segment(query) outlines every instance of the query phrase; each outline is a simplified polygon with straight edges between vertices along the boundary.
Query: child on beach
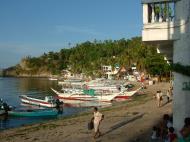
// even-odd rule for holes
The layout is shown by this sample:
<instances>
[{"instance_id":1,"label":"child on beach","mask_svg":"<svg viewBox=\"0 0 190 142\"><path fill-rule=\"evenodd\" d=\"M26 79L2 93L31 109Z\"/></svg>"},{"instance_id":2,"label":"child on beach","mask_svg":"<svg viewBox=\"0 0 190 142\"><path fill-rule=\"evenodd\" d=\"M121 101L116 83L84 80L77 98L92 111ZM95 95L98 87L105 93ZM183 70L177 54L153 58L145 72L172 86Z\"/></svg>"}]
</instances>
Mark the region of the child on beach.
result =
<instances>
[{"instance_id":1,"label":"child on beach","mask_svg":"<svg viewBox=\"0 0 190 142\"><path fill-rule=\"evenodd\" d=\"M168 129L168 133L167 140L168 142L172 142L176 141L177 137L178 136L174 133L174 129L175 128L171 127Z\"/></svg>"},{"instance_id":2,"label":"child on beach","mask_svg":"<svg viewBox=\"0 0 190 142\"><path fill-rule=\"evenodd\" d=\"M94 138L99 137L101 134L100 129L99 131L100 124L104 117L104 115L103 114L99 112L97 107L94 107L94 115L92 119L92 120L94 123L94 129L95 131Z\"/></svg>"},{"instance_id":3,"label":"child on beach","mask_svg":"<svg viewBox=\"0 0 190 142\"><path fill-rule=\"evenodd\" d=\"M178 142L190 142L190 117L186 117L188 118L185 118L184 123L184 125L180 132L181 134L181 136L178 140Z\"/></svg>"},{"instance_id":4,"label":"child on beach","mask_svg":"<svg viewBox=\"0 0 190 142\"><path fill-rule=\"evenodd\" d=\"M160 131L160 136L161 140L165 142L166 140L167 142L168 136L167 138L168 134L168 131L169 127L172 127L172 123L170 121L170 116L168 114L164 114L163 117L163 118L159 125Z\"/></svg>"},{"instance_id":5,"label":"child on beach","mask_svg":"<svg viewBox=\"0 0 190 142\"><path fill-rule=\"evenodd\" d=\"M159 130L155 125L152 130L151 141L152 142L157 142L159 139Z\"/></svg>"}]
</instances>

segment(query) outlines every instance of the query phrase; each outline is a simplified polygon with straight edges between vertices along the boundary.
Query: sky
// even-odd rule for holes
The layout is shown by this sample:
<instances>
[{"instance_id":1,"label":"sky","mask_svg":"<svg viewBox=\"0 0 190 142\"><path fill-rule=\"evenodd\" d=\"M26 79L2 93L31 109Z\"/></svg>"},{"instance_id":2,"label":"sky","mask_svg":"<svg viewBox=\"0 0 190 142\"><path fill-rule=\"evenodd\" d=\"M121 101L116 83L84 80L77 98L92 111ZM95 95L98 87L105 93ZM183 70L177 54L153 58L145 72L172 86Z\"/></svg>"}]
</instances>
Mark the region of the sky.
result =
<instances>
[{"instance_id":1,"label":"sky","mask_svg":"<svg viewBox=\"0 0 190 142\"><path fill-rule=\"evenodd\" d=\"M45 52L55 51L56 52L63 48L73 47L75 44L87 41L94 41L94 39L101 40L105 40L109 39L116 40L123 38L130 38L136 36L141 36L142 18L142 13L141 0L0 0L0 68L6 68L18 64L21 59L26 56L39 56Z\"/></svg>"}]
</instances>

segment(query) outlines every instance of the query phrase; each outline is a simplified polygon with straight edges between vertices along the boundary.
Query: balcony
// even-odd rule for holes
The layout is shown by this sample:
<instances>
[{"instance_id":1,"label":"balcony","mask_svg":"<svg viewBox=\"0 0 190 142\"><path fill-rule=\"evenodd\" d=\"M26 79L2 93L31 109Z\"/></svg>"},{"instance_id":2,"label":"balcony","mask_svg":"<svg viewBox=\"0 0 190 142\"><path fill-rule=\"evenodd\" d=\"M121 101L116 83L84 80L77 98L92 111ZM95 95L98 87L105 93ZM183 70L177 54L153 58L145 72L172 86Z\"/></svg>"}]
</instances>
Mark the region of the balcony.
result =
<instances>
[{"instance_id":1,"label":"balcony","mask_svg":"<svg viewBox=\"0 0 190 142\"><path fill-rule=\"evenodd\" d=\"M173 58L173 44L175 40L179 39L179 34L177 34L179 29L178 26L180 23L176 20L175 13L175 9L176 1L178 0L142 0L143 10L143 23L142 36L142 40L147 43L152 45L156 45L158 53L161 53L165 55L165 59L169 62L172 62Z\"/></svg>"},{"instance_id":2,"label":"balcony","mask_svg":"<svg viewBox=\"0 0 190 142\"><path fill-rule=\"evenodd\" d=\"M143 41L160 43L162 41L172 41L176 39L178 38L174 35L176 28L174 21L175 21L175 1L173 0L144 0L142 1L143 5L143 22L142 39Z\"/></svg>"}]
</instances>

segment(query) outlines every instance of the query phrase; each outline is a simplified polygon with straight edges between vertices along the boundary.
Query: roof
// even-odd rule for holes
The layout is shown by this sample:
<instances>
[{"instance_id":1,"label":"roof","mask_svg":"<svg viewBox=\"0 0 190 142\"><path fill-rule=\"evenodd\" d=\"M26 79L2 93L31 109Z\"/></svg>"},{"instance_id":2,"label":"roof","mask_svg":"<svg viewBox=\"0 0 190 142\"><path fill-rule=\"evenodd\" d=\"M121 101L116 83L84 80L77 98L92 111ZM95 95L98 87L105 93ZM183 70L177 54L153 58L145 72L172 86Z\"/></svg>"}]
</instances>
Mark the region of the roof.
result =
<instances>
[{"instance_id":1,"label":"roof","mask_svg":"<svg viewBox=\"0 0 190 142\"><path fill-rule=\"evenodd\" d=\"M122 67L120 71L121 72L126 72L127 71L125 67Z\"/></svg>"}]
</instances>

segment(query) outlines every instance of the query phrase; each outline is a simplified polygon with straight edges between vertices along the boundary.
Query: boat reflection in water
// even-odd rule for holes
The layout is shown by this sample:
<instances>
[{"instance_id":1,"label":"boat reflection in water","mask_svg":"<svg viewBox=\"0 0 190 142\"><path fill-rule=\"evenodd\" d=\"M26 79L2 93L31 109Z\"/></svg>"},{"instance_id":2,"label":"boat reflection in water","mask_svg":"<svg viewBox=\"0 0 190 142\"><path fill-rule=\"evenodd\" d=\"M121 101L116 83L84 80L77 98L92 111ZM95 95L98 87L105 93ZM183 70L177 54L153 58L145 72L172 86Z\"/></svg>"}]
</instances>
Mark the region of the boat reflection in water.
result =
<instances>
[{"instance_id":1,"label":"boat reflection in water","mask_svg":"<svg viewBox=\"0 0 190 142\"><path fill-rule=\"evenodd\" d=\"M6 114L2 115L0 115L0 130L7 128L8 123L6 122L10 121L8 119L8 115Z\"/></svg>"},{"instance_id":2,"label":"boat reflection in water","mask_svg":"<svg viewBox=\"0 0 190 142\"><path fill-rule=\"evenodd\" d=\"M48 79L42 78L3 78L0 82L0 98L3 98L9 105L14 106L19 109L23 108L28 109L44 109L43 107L35 106L36 105L23 104L23 102L20 106L21 101L19 97L21 95L31 95L35 97L44 96L57 96L56 94L52 92L51 88L55 88L56 90L58 89L56 81L49 81ZM47 120L57 119L57 117L49 118L51 117L15 117L7 116L9 117L2 115L4 116L0 116L0 131L6 129L13 128L25 125L43 122ZM90 102L86 102L82 103L80 102L76 104L67 104L65 101L62 108L63 108L63 113L58 115L58 117L66 117L83 112L88 111L90 106L91 107L96 106L101 107L99 106L104 107L112 105L111 103L107 103L94 101Z\"/></svg>"}]
</instances>

